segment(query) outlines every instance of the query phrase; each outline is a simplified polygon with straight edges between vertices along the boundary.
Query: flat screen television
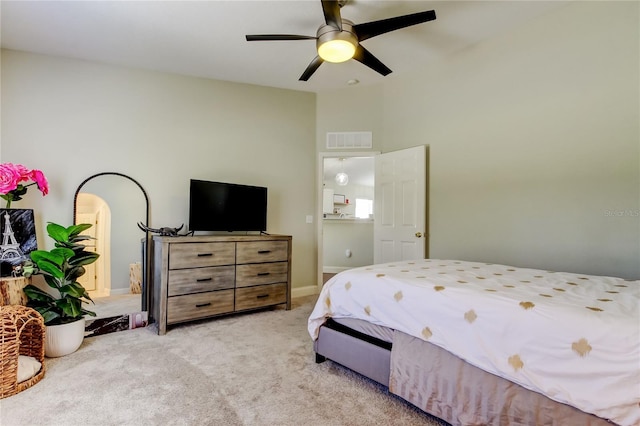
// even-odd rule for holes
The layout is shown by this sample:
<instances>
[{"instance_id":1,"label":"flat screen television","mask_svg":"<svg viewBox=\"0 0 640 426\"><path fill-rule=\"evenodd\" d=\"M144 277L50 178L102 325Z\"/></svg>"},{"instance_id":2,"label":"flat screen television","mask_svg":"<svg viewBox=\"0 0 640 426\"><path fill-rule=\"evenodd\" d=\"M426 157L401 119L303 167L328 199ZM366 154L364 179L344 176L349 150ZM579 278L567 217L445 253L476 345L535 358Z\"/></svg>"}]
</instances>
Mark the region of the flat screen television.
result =
<instances>
[{"instance_id":1,"label":"flat screen television","mask_svg":"<svg viewBox=\"0 0 640 426\"><path fill-rule=\"evenodd\" d=\"M267 188L263 187L190 179L190 186L189 227L190 231L266 231L267 219Z\"/></svg>"}]
</instances>

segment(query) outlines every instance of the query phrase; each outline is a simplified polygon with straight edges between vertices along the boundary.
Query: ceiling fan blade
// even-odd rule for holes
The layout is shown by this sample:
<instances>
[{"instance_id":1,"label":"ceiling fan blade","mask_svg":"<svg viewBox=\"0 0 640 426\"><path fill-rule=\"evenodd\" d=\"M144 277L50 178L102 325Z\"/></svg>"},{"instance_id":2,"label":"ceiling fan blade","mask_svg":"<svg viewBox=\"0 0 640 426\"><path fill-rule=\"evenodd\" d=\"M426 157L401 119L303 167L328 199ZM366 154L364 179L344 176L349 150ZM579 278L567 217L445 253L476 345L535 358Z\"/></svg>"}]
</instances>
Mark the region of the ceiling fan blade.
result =
<instances>
[{"instance_id":1,"label":"ceiling fan blade","mask_svg":"<svg viewBox=\"0 0 640 426\"><path fill-rule=\"evenodd\" d=\"M324 61L320 56L316 56L314 59L308 66L304 72L299 79L299 81L307 81Z\"/></svg>"},{"instance_id":2,"label":"ceiling fan blade","mask_svg":"<svg viewBox=\"0 0 640 426\"><path fill-rule=\"evenodd\" d=\"M245 35L247 41L267 41L296 40L317 39L317 37L300 35L276 34L267 34L263 35Z\"/></svg>"},{"instance_id":3,"label":"ceiling fan blade","mask_svg":"<svg viewBox=\"0 0 640 426\"><path fill-rule=\"evenodd\" d=\"M377 72L384 76L389 74L393 71L386 66L373 55L363 47L360 44L356 49L353 59L358 61Z\"/></svg>"},{"instance_id":4,"label":"ceiling fan blade","mask_svg":"<svg viewBox=\"0 0 640 426\"><path fill-rule=\"evenodd\" d=\"M353 27L358 37L359 41L361 41L389 32L436 19L436 15L434 10L421 12L413 14L405 15L387 19L354 25Z\"/></svg>"},{"instance_id":5,"label":"ceiling fan blade","mask_svg":"<svg viewBox=\"0 0 640 426\"><path fill-rule=\"evenodd\" d=\"M340 11L340 7L337 0L321 0L326 23L326 24L338 29L338 30L342 31L342 21Z\"/></svg>"}]
</instances>

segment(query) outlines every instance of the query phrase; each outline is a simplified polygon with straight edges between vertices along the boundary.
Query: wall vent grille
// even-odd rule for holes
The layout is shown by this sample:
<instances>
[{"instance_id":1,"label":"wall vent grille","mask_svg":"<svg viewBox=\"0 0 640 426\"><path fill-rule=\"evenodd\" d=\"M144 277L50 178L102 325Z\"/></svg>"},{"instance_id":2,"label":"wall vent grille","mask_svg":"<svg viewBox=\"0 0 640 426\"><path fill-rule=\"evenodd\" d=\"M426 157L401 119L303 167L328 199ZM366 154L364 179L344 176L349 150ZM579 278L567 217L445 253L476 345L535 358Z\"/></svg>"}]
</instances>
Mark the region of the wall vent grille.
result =
<instances>
[{"instance_id":1,"label":"wall vent grille","mask_svg":"<svg viewBox=\"0 0 640 426\"><path fill-rule=\"evenodd\" d=\"M372 132L327 132L326 141L326 145L327 149L344 149L367 148L372 148Z\"/></svg>"}]
</instances>

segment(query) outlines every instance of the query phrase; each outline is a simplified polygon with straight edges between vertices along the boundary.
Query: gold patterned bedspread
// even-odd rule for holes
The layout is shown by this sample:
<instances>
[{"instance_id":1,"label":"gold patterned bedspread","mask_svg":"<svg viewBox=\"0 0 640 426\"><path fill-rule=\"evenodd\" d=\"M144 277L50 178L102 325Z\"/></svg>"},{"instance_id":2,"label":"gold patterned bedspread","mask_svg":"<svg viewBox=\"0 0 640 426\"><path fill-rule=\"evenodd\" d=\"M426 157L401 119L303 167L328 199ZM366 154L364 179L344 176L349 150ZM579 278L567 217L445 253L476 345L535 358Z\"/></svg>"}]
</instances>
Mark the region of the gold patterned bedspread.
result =
<instances>
[{"instance_id":1,"label":"gold patterned bedspread","mask_svg":"<svg viewBox=\"0 0 640 426\"><path fill-rule=\"evenodd\" d=\"M397 262L352 269L338 274L325 284L308 322L309 333L315 340L319 328L328 317L348 317L361 319L398 330L437 345L478 367L559 401L623 425L640 425L640 281L627 281L619 278L585 275L462 261L426 259L406 262Z\"/></svg>"}]
</instances>

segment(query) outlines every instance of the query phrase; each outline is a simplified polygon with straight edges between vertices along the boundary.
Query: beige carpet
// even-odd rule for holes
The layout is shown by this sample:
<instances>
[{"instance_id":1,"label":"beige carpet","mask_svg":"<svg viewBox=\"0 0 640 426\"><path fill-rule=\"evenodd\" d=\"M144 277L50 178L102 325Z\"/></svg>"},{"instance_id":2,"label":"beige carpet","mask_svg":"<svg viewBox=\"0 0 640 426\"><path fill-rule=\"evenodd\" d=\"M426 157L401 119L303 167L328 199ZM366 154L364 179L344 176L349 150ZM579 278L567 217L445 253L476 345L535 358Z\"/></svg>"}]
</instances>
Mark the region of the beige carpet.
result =
<instances>
[{"instance_id":1,"label":"beige carpet","mask_svg":"<svg viewBox=\"0 0 640 426\"><path fill-rule=\"evenodd\" d=\"M387 392L385 388L331 362L316 364L306 323L313 306L313 299L295 302L292 311L279 309L234 316L173 327L165 336L158 336L149 328L119 332L86 339L78 351L65 357L46 360L47 371L43 380L31 388L11 397L0 400L0 422L1 426L36 425L66 426L85 425L386 425L444 425Z\"/></svg>"}]
</instances>

